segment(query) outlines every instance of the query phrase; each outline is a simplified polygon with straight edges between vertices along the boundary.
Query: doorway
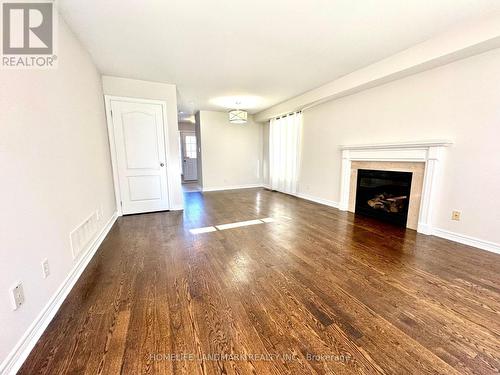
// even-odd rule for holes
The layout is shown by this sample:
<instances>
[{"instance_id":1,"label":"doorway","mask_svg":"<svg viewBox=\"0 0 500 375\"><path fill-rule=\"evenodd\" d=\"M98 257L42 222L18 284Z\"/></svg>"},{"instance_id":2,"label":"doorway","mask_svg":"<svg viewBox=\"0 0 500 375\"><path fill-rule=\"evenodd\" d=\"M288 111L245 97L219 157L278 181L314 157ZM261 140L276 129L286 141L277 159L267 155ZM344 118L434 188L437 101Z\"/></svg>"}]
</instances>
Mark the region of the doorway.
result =
<instances>
[{"instance_id":1,"label":"doorway","mask_svg":"<svg viewBox=\"0 0 500 375\"><path fill-rule=\"evenodd\" d=\"M192 191L198 191L198 165L197 154L198 140L194 131L183 131L180 132L182 160L182 177L183 189L185 192Z\"/></svg>"}]
</instances>

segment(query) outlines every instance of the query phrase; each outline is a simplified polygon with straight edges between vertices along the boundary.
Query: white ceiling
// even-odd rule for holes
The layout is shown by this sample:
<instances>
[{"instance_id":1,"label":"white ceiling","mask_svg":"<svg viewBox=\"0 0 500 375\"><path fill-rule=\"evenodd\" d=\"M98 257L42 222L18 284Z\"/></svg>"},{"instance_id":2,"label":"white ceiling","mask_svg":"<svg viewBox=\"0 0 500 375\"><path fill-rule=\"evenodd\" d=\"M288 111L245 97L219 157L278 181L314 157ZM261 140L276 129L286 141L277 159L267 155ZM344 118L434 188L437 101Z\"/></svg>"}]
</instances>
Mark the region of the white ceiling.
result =
<instances>
[{"instance_id":1,"label":"white ceiling","mask_svg":"<svg viewBox=\"0 0 500 375\"><path fill-rule=\"evenodd\" d=\"M64 18L89 50L102 74L177 84L179 96L179 110L189 114L201 110L217 110L237 106L232 101L228 103L220 97L244 96L239 107L246 107L254 113L328 82L416 44L463 22L473 21L500 9L500 0L160 0L59 0L59 9Z\"/></svg>"}]
</instances>

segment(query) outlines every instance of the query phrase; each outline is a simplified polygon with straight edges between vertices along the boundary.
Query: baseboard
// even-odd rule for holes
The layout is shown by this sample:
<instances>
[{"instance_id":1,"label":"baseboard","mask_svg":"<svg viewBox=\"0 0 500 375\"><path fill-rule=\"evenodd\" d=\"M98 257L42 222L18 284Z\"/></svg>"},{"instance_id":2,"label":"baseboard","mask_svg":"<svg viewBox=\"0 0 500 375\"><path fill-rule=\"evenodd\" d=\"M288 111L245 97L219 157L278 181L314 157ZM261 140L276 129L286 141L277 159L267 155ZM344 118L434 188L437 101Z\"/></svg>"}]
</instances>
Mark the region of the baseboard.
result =
<instances>
[{"instance_id":1,"label":"baseboard","mask_svg":"<svg viewBox=\"0 0 500 375\"><path fill-rule=\"evenodd\" d=\"M254 188L258 188L263 187L263 185L259 183L259 184L238 185L231 186L211 187L206 188L204 187L202 191L205 192L217 191L230 190L243 189Z\"/></svg>"},{"instance_id":2,"label":"baseboard","mask_svg":"<svg viewBox=\"0 0 500 375\"><path fill-rule=\"evenodd\" d=\"M59 309L71 290L109 232L116 220L118 216L116 211L89 247L86 253L82 255L62 284L30 326L14 348L0 366L0 374L5 375L12 375L16 374L43 333Z\"/></svg>"},{"instance_id":3,"label":"baseboard","mask_svg":"<svg viewBox=\"0 0 500 375\"><path fill-rule=\"evenodd\" d=\"M338 206L337 208L341 211L349 211L349 209L348 205L344 204L340 202L339 201Z\"/></svg>"},{"instance_id":4,"label":"baseboard","mask_svg":"<svg viewBox=\"0 0 500 375\"><path fill-rule=\"evenodd\" d=\"M269 190L273 190L272 189L271 185L265 184L263 184L262 187Z\"/></svg>"},{"instance_id":5,"label":"baseboard","mask_svg":"<svg viewBox=\"0 0 500 375\"><path fill-rule=\"evenodd\" d=\"M303 199L317 203L336 208L338 208L339 204L338 202L316 197L301 193L297 193L296 196Z\"/></svg>"},{"instance_id":6,"label":"baseboard","mask_svg":"<svg viewBox=\"0 0 500 375\"><path fill-rule=\"evenodd\" d=\"M433 235L456 242L488 251L500 254L500 244L488 241L483 240L473 237L465 235L460 234L446 230L437 228L433 228L432 233Z\"/></svg>"},{"instance_id":7,"label":"baseboard","mask_svg":"<svg viewBox=\"0 0 500 375\"><path fill-rule=\"evenodd\" d=\"M184 210L184 207L181 205L175 205L171 207L168 209L171 211L180 211Z\"/></svg>"},{"instance_id":8,"label":"baseboard","mask_svg":"<svg viewBox=\"0 0 500 375\"><path fill-rule=\"evenodd\" d=\"M428 235L432 235L433 233L433 227L426 223L418 222L417 227L417 232L423 234Z\"/></svg>"}]
</instances>

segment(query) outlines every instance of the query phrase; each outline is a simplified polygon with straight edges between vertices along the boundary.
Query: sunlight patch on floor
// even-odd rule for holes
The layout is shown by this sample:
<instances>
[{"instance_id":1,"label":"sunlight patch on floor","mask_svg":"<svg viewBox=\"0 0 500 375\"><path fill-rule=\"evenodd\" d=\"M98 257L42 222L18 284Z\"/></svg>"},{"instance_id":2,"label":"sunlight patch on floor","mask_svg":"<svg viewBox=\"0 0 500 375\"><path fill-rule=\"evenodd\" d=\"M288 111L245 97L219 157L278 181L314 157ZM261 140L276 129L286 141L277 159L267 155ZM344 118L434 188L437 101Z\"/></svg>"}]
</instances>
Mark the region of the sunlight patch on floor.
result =
<instances>
[{"instance_id":1,"label":"sunlight patch on floor","mask_svg":"<svg viewBox=\"0 0 500 375\"><path fill-rule=\"evenodd\" d=\"M216 228L219 230L231 229L234 228L246 226L261 224L264 222L260 220L247 220L249 221L244 221L226 224L218 225L216 225Z\"/></svg>"},{"instance_id":2,"label":"sunlight patch on floor","mask_svg":"<svg viewBox=\"0 0 500 375\"><path fill-rule=\"evenodd\" d=\"M212 232L235 228L247 226L263 224L267 223L271 223L275 221L273 218L262 218L264 219L259 219L243 221L239 222L224 224L206 227L196 228L191 229L188 231L192 234L199 234Z\"/></svg>"},{"instance_id":3,"label":"sunlight patch on floor","mask_svg":"<svg viewBox=\"0 0 500 375\"><path fill-rule=\"evenodd\" d=\"M265 218L260 220L263 221L265 223L270 223L276 221L272 218Z\"/></svg>"},{"instance_id":4,"label":"sunlight patch on floor","mask_svg":"<svg viewBox=\"0 0 500 375\"><path fill-rule=\"evenodd\" d=\"M198 228L191 229L189 230L191 234L198 234L212 232L217 231L217 229L215 227L211 226L210 227L206 227Z\"/></svg>"}]
</instances>

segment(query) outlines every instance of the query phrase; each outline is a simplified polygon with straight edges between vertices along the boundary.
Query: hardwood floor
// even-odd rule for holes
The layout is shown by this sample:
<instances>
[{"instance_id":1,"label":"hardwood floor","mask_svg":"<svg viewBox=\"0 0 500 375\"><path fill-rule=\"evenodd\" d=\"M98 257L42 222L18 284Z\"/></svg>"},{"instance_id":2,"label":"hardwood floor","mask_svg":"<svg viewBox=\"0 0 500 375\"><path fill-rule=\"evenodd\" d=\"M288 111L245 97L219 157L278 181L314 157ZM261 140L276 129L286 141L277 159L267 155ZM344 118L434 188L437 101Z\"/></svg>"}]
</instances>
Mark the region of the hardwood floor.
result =
<instances>
[{"instance_id":1,"label":"hardwood floor","mask_svg":"<svg viewBox=\"0 0 500 375\"><path fill-rule=\"evenodd\" d=\"M182 184L182 188L184 193L189 192L198 192L201 190L198 184L198 182L183 182Z\"/></svg>"},{"instance_id":2,"label":"hardwood floor","mask_svg":"<svg viewBox=\"0 0 500 375\"><path fill-rule=\"evenodd\" d=\"M421 235L289 196L260 189L186 194L186 212L157 213L120 218L20 371L24 374L261 374L497 374L500 367L500 256L435 237ZM188 229L267 217L275 218L272 222L194 235Z\"/></svg>"}]
</instances>

